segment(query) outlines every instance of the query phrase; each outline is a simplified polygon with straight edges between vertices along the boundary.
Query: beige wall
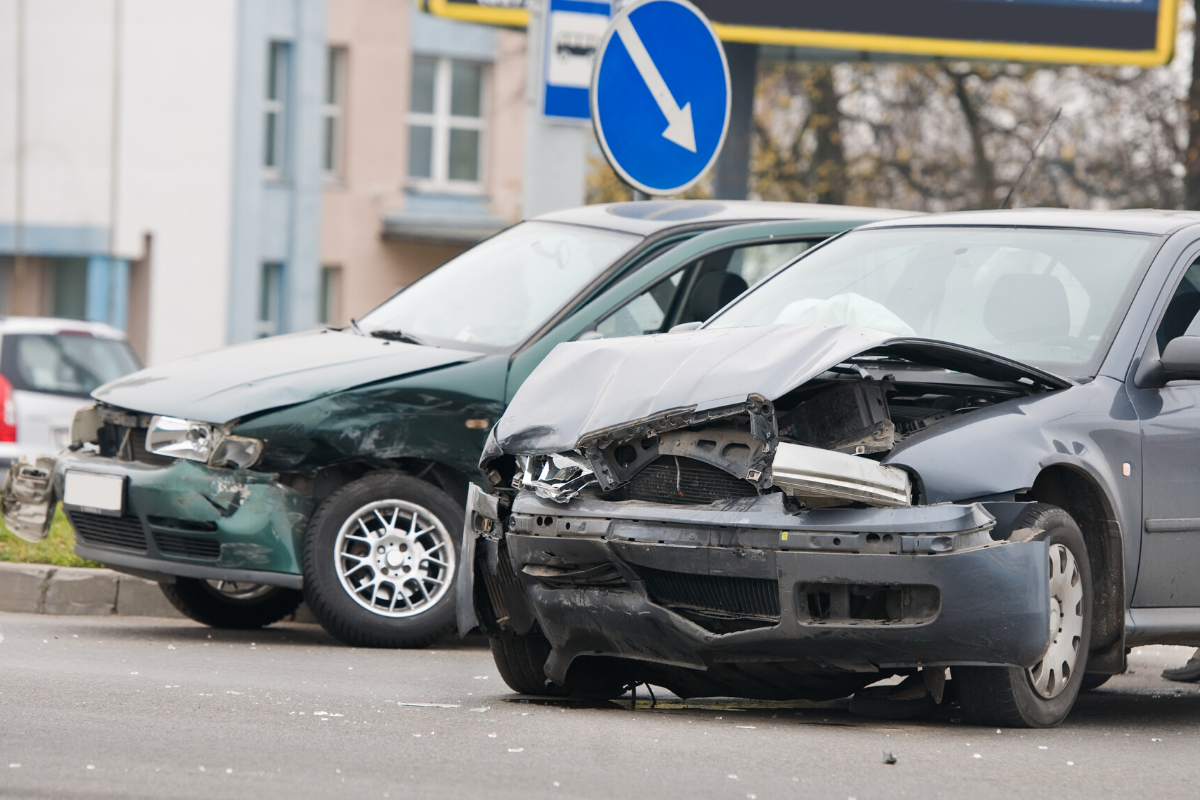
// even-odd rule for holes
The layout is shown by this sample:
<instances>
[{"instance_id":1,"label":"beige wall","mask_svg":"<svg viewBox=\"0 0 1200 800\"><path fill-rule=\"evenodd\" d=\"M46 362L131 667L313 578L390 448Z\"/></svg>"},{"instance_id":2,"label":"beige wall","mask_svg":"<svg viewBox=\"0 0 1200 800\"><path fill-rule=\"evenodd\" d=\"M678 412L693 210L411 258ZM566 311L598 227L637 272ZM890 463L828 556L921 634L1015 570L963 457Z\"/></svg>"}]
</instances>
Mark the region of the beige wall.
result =
<instances>
[{"instance_id":1,"label":"beige wall","mask_svg":"<svg viewBox=\"0 0 1200 800\"><path fill-rule=\"evenodd\" d=\"M497 36L496 60L491 71L491 94L493 101L490 106L487 186L494 214L510 221L521 219L521 188L526 61L526 36L524 32L500 30Z\"/></svg>"},{"instance_id":2,"label":"beige wall","mask_svg":"<svg viewBox=\"0 0 1200 800\"><path fill-rule=\"evenodd\" d=\"M405 165L404 119L407 106L410 63L408 55L409 0L330 0L327 7L329 44L348 48L342 181L328 185L322 199L321 263L342 268L339 318L330 322L340 326L350 317L358 317L387 297L406 276L402 256L380 239L382 211L402 201L402 184Z\"/></svg>"},{"instance_id":3,"label":"beige wall","mask_svg":"<svg viewBox=\"0 0 1200 800\"><path fill-rule=\"evenodd\" d=\"M328 0L328 33L330 45L348 48L343 180L328 185L322 199L321 264L341 268L340 307L331 324L342 325L351 317L359 317L398 290L460 252L466 247L412 242L383 241L381 234L383 213L403 210L407 163L407 133L406 114L409 103L411 57L409 48L411 0ZM525 63L525 34L501 30L497 44L497 57L490 74L485 185L494 214L512 222L520 217L521 135Z\"/></svg>"},{"instance_id":4,"label":"beige wall","mask_svg":"<svg viewBox=\"0 0 1200 800\"><path fill-rule=\"evenodd\" d=\"M467 248L422 242L384 241L381 235L384 211L403 211L408 162L407 114L410 76L409 26L411 0L328 0L329 44L348 48L343 179L324 188L320 257L323 265L341 267L340 307L331 324L342 325L351 317L358 318L403 287ZM490 77L484 183L494 215L515 222L521 215L521 140L526 52L522 32L498 31L496 60L488 73Z\"/></svg>"}]
</instances>

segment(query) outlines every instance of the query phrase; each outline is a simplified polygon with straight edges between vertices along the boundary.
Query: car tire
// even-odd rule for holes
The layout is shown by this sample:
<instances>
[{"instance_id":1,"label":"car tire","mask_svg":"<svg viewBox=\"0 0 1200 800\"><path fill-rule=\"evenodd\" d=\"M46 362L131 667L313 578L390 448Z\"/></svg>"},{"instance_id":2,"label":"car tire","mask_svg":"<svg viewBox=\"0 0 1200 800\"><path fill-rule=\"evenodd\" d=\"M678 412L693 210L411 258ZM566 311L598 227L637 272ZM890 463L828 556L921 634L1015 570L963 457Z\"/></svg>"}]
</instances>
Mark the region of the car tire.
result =
<instances>
[{"instance_id":1,"label":"car tire","mask_svg":"<svg viewBox=\"0 0 1200 800\"><path fill-rule=\"evenodd\" d=\"M547 682L544 666L551 652L551 644L541 633L535 631L524 635L519 635L502 630L498 635L488 637L494 661L503 681L514 691L522 694L563 696L567 694L565 690Z\"/></svg>"},{"instance_id":2,"label":"car tire","mask_svg":"<svg viewBox=\"0 0 1200 800\"><path fill-rule=\"evenodd\" d=\"M1069 514L1060 508L1044 504L1032 504L1014 522L1014 530L1032 528L1039 531L1032 539L1049 542L1050 548L1051 613L1058 615L1058 628L1045 657L1032 668L959 666L951 668L964 718L970 723L995 727L1039 728L1057 726L1067 717L1084 682L1092 618L1092 582L1086 546L1081 531Z\"/></svg>"},{"instance_id":3,"label":"car tire","mask_svg":"<svg viewBox=\"0 0 1200 800\"><path fill-rule=\"evenodd\" d=\"M214 628L250 630L258 629L278 621L294 612L303 600L302 592L292 589L178 577L173 584L159 583L161 590L171 604L188 618Z\"/></svg>"},{"instance_id":4,"label":"car tire","mask_svg":"<svg viewBox=\"0 0 1200 800\"><path fill-rule=\"evenodd\" d=\"M388 648L422 648L450 633L456 626L454 583L464 517L463 507L434 485L397 471L382 471L369 474L338 489L324 500L310 521L304 551L304 595L314 615L328 633L350 646Z\"/></svg>"}]
</instances>

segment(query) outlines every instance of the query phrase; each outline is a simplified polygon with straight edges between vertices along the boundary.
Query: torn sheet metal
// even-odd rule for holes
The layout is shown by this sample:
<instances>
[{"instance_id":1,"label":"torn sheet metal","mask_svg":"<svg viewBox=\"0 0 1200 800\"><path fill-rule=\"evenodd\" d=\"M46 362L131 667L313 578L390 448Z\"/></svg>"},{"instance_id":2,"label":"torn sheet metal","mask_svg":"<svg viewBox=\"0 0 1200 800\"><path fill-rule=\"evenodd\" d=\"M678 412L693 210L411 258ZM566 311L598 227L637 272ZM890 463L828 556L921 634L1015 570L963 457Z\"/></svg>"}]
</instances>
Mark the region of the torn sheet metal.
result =
<instances>
[{"instance_id":1,"label":"torn sheet metal","mask_svg":"<svg viewBox=\"0 0 1200 800\"><path fill-rule=\"evenodd\" d=\"M801 445L779 443L771 467L773 484L792 496L842 499L879 507L906 507L911 505L911 482L908 473L899 467L883 465L866 458Z\"/></svg>"},{"instance_id":2,"label":"torn sheet metal","mask_svg":"<svg viewBox=\"0 0 1200 800\"><path fill-rule=\"evenodd\" d=\"M1069 381L992 354L934 340L898 338L888 332L851 325L790 324L739 328L699 330L683 333L559 344L522 386L494 431L498 449L511 454L544 454L572 450L601 432L629 427L631 421L651 422L665 414L689 415L743 403L755 392L771 402L830 368L867 351L907 359L938 368L954 369L992 380L1016 382L1049 389L1071 386Z\"/></svg>"}]
</instances>

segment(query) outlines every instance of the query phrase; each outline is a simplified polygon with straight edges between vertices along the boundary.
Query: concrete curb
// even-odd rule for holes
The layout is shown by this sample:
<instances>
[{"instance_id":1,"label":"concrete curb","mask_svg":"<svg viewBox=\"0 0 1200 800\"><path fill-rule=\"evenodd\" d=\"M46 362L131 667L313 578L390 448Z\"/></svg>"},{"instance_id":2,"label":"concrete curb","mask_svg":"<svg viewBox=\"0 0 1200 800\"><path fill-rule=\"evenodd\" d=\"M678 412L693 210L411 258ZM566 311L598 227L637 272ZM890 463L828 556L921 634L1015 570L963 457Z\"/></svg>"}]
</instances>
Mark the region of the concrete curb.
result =
<instances>
[{"instance_id":1,"label":"concrete curb","mask_svg":"<svg viewBox=\"0 0 1200 800\"><path fill-rule=\"evenodd\" d=\"M135 616L183 619L183 615L170 604L155 582L105 569L62 567L47 565L0 562L0 611L57 615L104 616ZM302 604L289 621L311 623L317 622L306 605Z\"/></svg>"}]
</instances>

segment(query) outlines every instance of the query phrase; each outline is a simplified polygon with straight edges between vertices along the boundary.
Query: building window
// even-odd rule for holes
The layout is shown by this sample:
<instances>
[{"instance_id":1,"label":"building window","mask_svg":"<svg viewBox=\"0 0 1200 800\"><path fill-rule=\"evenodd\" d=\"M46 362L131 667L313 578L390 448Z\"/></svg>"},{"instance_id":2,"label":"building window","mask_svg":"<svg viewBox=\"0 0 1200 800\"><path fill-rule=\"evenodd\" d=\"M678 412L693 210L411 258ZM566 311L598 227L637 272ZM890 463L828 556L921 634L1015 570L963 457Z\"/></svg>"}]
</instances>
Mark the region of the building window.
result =
<instances>
[{"instance_id":1,"label":"building window","mask_svg":"<svg viewBox=\"0 0 1200 800\"><path fill-rule=\"evenodd\" d=\"M281 313L283 302L283 264L275 262L262 263L260 273L259 306L256 334L258 338L269 337L281 332Z\"/></svg>"},{"instance_id":2,"label":"building window","mask_svg":"<svg viewBox=\"0 0 1200 800\"><path fill-rule=\"evenodd\" d=\"M409 180L419 188L439 190L454 189L477 191L482 177L482 142L485 131L484 65L473 62L418 56L413 59L412 86L409 120Z\"/></svg>"},{"instance_id":3,"label":"building window","mask_svg":"<svg viewBox=\"0 0 1200 800\"><path fill-rule=\"evenodd\" d=\"M290 45L284 42L271 42L268 51L267 75L264 104L264 135L263 166L269 177L280 177L284 172L287 118L288 77L290 62Z\"/></svg>"},{"instance_id":4,"label":"building window","mask_svg":"<svg viewBox=\"0 0 1200 800\"><path fill-rule=\"evenodd\" d=\"M345 78L347 51L342 47L332 47L328 49L324 93L324 102L322 110L323 122L322 165L326 179L337 180L343 177L345 113Z\"/></svg>"},{"instance_id":5,"label":"building window","mask_svg":"<svg viewBox=\"0 0 1200 800\"><path fill-rule=\"evenodd\" d=\"M322 266L321 273L318 318L318 322L323 325L336 325L341 324L341 282L342 272L340 267L332 266Z\"/></svg>"}]
</instances>

